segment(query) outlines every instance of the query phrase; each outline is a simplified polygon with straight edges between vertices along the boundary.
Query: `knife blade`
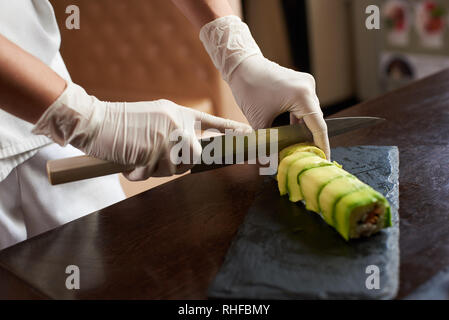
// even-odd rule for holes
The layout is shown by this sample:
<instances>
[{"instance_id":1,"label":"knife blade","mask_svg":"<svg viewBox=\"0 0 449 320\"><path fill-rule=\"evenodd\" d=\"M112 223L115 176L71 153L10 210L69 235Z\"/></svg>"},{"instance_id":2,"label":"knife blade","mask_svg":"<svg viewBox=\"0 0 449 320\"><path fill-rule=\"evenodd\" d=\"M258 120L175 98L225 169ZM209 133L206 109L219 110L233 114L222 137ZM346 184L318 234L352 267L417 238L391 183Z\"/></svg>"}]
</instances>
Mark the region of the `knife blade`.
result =
<instances>
[{"instance_id":1,"label":"knife blade","mask_svg":"<svg viewBox=\"0 0 449 320\"><path fill-rule=\"evenodd\" d=\"M191 169L191 173L198 173L216 169L236 163L237 154L236 147L236 140L232 141L224 135L213 137L200 140L203 149L212 142L215 143L220 140L223 157L220 164L213 164L201 163L197 164ZM372 117L345 117L343 118L334 118L325 120L328 128L328 136L331 137L355 130L376 125L386 120L382 118ZM300 124L290 125L272 128L269 130L277 130L277 144L278 148L277 152L289 146L297 143L313 141L313 136L304 123L298 123ZM258 148L267 146L271 143L270 134L262 129L254 131L256 138L262 136L266 137L262 141L256 140L251 143L245 139L244 152L244 161L253 160L258 153ZM225 164L225 158L232 159L229 164ZM249 148L254 151L252 153L248 152ZM232 149L228 148L232 145Z\"/></svg>"},{"instance_id":2,"label":"knife blade","mask_svg":"<svg viewBox=\"0 0 449 320\"><path fill-rule=\"evenodd\" d=\"M236 140L239 136L230 136L222 135L210 138L204 138L200 140L201 145L205 148L211 143L215 143L221 146L223 164L207 164L203 162L194 165L191 171L193 173L197 173L227 166L226 159L235 161L239 155L246 160L251 160L255 159L251 155L257 154L258 148L265 147L267 152L270 152L270 145L273 141L271 137L275 137L272 130L276 128L278 151L290 145L302 142L313 141L312 135L303 122L294 125L272 128L269 130L258 130L254 132L255 140L244 137L243 153L236 149ZM47 162L47 172L50 183L54 185L86 179L132 170L132 167L126 166L87 156L80 156L71 158L52 160ZM347 118L341 118L327 119L328 133L329 137L334 136L354 130L375 125L385 120L380 118L370 117L349 117ZM229 145L230 137L233 143Z\"/></svg>"}]
</instances>

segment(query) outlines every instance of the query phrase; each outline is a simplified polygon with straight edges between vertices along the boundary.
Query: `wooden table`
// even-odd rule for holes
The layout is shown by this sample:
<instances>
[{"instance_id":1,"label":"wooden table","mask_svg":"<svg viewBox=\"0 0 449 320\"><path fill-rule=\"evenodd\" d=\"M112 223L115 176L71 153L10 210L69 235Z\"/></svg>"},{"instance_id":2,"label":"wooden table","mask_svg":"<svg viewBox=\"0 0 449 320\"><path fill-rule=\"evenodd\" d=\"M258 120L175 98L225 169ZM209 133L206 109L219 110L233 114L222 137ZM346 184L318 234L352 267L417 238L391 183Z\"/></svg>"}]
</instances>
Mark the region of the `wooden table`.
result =
<instances>
[{"instance_id":1,"label":"wooden table","mask_svg":"<svg viewBox=\"0 0 449 320\"><path fill-rule=\"evenodd\" d=\"M232 239L254 198L262 179L256 166L239 165L194 175L189 175L139 195L7 249L0 252L0 298L114 298L175 299L206 298L206 290L221 264ZM331 139L332 146L369 145L398 145L400 152L400 166L401 268L399 298L404 297L429 279L449 263L449 70L399 90L341 112L335 116L379 116L389 120L376 127L356 131ZM66 266L74 264L81 270L81 290L66 290Z\"/></svg>"}]
</instances>

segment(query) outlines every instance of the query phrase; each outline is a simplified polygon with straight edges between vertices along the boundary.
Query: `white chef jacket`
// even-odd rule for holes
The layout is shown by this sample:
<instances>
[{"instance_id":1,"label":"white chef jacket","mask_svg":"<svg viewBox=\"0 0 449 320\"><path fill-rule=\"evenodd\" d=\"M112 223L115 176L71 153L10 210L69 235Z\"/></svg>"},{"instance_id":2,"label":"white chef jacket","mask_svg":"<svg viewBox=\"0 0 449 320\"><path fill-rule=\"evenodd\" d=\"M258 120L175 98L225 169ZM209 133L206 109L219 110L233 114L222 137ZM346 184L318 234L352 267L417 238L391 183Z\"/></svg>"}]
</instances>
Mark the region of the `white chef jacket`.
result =
<instances>
[{"instance_id":1,"label":"white chef jacket","mask_svg":"<svg viewBox=\"0 0 449 320\"><path fill-rule=\"evenodd\" d=\"M48 65L62 77L69 81L70 77L59 51L61 39L53 8L48 0L0 0L0 33L7 38ZM43 136L38 136L31 133L33 125L10 114L0 108L0 181L4 180L9 173L17 166L35 155L40 148L51 143L49 139Z\"/></svg>"},{"instance_id":2,"label":"white chef jacket","mask_svg":"<svg viewBox=\"0 0 449 320\"><path fill-rule=\"evenodd\" d=\"M0 109L0 249L4 248L88 214L101 209L125 198L117 175L113 175L56 186L51 186L48 182L45 170L46 161L77 156L84 154L71 146L61 147L45 137L32 134L33 125L14 116ZM0 33L4 36L41 60L67 80L71 79L59 52L60 36L53 9L48 0L0 0Z\"/></svg>"}]
</instances>

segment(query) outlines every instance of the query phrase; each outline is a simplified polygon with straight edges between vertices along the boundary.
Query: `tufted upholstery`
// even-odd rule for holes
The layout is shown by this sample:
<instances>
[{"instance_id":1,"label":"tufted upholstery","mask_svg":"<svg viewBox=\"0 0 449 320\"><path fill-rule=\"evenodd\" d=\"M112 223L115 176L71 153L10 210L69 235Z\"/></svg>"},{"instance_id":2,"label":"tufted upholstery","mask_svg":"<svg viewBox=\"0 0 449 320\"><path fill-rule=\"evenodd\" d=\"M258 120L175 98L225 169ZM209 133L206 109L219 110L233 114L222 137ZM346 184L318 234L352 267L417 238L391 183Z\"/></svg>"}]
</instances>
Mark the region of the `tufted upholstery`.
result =
<instances>
[{"instance_id":1,"label":"tufted upholstery","mask_svg":"<svg viewBox=\"0 0 449 320\"><path fill-rule=\"evenodd\" d=\"M101 99L111 101L142 101L164 98L172 100L180 104L221 116L242 121L246 120L236 105L229 88L221 79L199 40L198 32L169 0L51 0L61 32L62 39L61 52L74 82L78 83L90 93ZM132 195L171 179L157 178L145 182L133 183L121 180L127 195ZM67 5L76 4L80 9L80 30L70 30L65 27L65 21L68 16L65 12Z\"/></svg>"}]
</instances>

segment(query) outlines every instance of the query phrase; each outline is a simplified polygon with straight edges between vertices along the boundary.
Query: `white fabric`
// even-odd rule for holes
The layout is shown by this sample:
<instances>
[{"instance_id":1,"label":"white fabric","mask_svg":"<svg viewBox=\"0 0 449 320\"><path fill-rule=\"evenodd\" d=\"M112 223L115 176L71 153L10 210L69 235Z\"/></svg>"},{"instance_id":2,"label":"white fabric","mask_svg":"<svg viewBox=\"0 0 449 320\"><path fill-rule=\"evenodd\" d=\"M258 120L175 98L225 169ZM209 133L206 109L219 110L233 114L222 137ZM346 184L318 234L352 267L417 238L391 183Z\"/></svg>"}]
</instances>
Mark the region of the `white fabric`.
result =
<instances>
[{"instance_id":1,"label":"white fabric","mask_svg":"<svg viewBox=\"0 0 449 320\"><path fill-rule=\"evenodd\" d=\"M171 133L181 137L185 146L182 150L189 150L191 155L186 160L198 159L202 150L195 131L196 122L200 122L203 129L213 128L222 132L226 129L232 129L240 133L245 133L253 131L248 125L212 116L203 112L180 106L168 100L159 100L147 102L123 103L103 102L94 97L87 94L84 89L73 83L69 82L66 89L56 101L49 107L36 124L32 132L45 135L62 146L69 143L92 156L137 168L126 175L129 180L142 180L154 176L168 176L184 172L191 168L193 162L176 164L170 157L170 153L178 141L170 137Z\"/></svg>"},{"instance_id":2,"label":"white fabric","mask_svg":"<svg viewBox=\"0 0 449 320\"><path fill-rule=\"evenodd\" d=\"M60 36L53 10L48 0L0 0L0 33L7 38L48 65L66 80L71 80L59 52ZM43 136L36 136L31 133L33 125L14 116L4 111L0 108L0 182L4 179L14 168L36 154L38 148L51 143L49 139Z\"/></svg>"},{"instance_id":3,"label":"white fabric","mask_svg":"<svg viewBox=\"0 0 449 320\"><path fill-rule=\"evenodd\" d=\"M46 137L32 134L33 125L2 110L0 105L0 249L4 248L119 201L125 197L116 175L57 186L50 186L46 174L46 161L56 159L76 156L84 154L72 146L60 147ZM48 0L0 0L0 34L41 60L69 82L70 77L59 51L60 36L53 10Z\"/></svg>"},{"instance_id":4,"label":"white fabric","mask_svg":"<svg viewBox=\"0 0 449 320\"><path fill-rule=\"evenodd\" d=\"M71 146L63 148L54 143L40 149L32 158L15 168L4 181L0 182L0 249L4 248L83 216L87 214L101 209L125 198L118 179L117 174L91 180L86 180L57 186L53 186L48 183L45 167L48 160L77 156L83 153Z\"/></svg>"},{"instance_id":5,"label":"white fabric","mask_svg":"<svg viewBox=\"0 0 449 320\"><path fill-rule=\"evenodd\" d=\"M264 57L253 38L246 24L237 16L226 16L217 19L203 26L200 31L200 38L215 65L230 86L236 101L252 126L256 129L270 127L274 119L281 113L290 112L292 123L298 123L302 118L313 135L315 144L325 152L330 160L330 151L326 125L315 90L315 80L310 74L298 72L280 66Z\"/></svg>"}]
</instances>

